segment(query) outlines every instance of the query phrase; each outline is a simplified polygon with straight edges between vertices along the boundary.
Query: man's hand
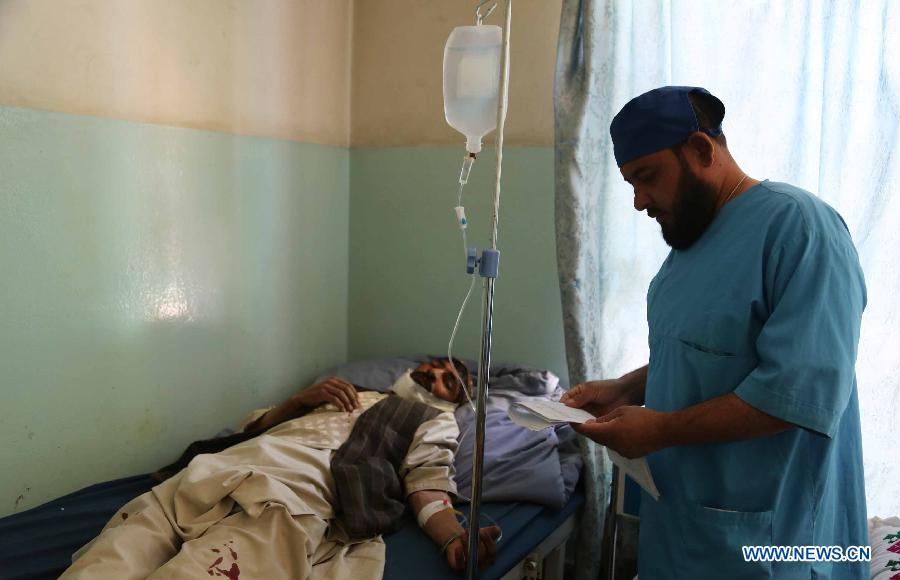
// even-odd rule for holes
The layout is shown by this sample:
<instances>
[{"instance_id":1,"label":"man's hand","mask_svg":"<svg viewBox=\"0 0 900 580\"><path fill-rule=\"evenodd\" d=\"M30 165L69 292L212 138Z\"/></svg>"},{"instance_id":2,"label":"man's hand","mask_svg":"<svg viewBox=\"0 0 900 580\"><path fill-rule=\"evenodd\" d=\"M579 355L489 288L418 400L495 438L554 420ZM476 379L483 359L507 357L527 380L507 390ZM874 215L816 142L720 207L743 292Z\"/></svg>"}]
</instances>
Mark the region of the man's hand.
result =
<instances>
[{"instance_id":1,"label":"man's hand","mask_svg":"<svg viewBox=\"0 0 900 580\"><path fill-rule=\"evenodd\" d=\"M601 417L622 406L635 404L630 390L620 380L598 380L579 384L573 387L562 396L560 402L569 406L586 410L596 417Z\"/></svg>"},{"instance_id":2,"label":"man's hand","mask_svg":"<svg viewBox=\"0 0 900 580\"><path fill-rule=\"evenodd\" d=\"M450 568L456 572L461 572L466 568L468 548L468 531L462 528L453 510L449 509L444 509L432 514L427 520L423 528L424 532L439 546L444 547L444 555ZM491 565L495 561L496 553L496 540L501 536L501 529L495 526L481 528L479 532L479 545L478 562L480 569ZM450 498L446 492L437 490L421 490L411 493L408 499L410 506L418 518L423 508L431 502L440 501L450 507ZM448 538L455 538L447 545Z\"/></svg>"},{"instance_id":3,"label":"man's hand","mask_svg":"<svg viewBox=\"0 0 900 580\"><path fill-rule=\"evenodd\" d=\"M571 424L575 430L596 442L612 449L624 457L631 458L640 457L662 448L669 446L668 425L668 418L667 414L636 406L621 406L607 414L582 424Z\"/></svg>"},{"instance_id":4,"label":"man's hand","mask_svg":"<svg viewBox=\"0 0 900 580\"><path fill-rule=\"evenodd\" d=\"M496 525L479 529L479 541L478 562L479 568L483 569L493 564L496 558L496 540L500 537L501 531ZM454 572L460 573L466 570L469 538L467 529L460 537L455 539L448 547L445 554L448 564Z\"/></svg>"},{"instance_id":5,"label":"man's hand","mask_svg":"<svg viewBox=\"0 0 900 580\"><path fill-rule=\"evenodd\" d=\"M332 403L343 411L350 412L360 407L358 394L354 386L338 377L331 377L326 380L302 390L291 397L289 401L298 409L305 408L312 408L325 403Z\"/></svg>"},{"instance_id":6,"label":"man's hand","mask_svg":"<svg viewBox=\"0 0 900 580\"><path fill-rule=\"evenodd\" d=\"M332 403L343 411L350 412L360 407L357 390L351 384L337 377L331 377L326 380L302 390L292 396L280 405L270 410L245 427L245 431L267 430L286 421L302 416L310 409L325 403Z\"/></svg>"}]
</instances>

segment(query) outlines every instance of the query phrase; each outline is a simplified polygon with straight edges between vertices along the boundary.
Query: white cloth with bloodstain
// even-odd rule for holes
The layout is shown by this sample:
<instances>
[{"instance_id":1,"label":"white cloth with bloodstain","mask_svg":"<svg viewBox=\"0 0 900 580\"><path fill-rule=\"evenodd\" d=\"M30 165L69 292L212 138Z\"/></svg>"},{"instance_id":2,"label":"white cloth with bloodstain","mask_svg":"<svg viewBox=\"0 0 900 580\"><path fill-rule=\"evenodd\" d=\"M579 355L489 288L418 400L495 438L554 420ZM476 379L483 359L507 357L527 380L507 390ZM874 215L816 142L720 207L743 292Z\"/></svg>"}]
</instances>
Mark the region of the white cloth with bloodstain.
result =
<instances>
[{"instance_id":1,"label":"white cloth with bloodstain","mask_svg":"<svg viewBox=\"0 0 900 580\"><path fill-rule=\"evenodd\" d=\"M321 405L307 415L275 426L264 434L219 453L199 455L185 469L132 502L113 517L99 537L75 554L73 566L62 576L67 580L78 578L185 578L234 577L233 563L244 577L289 578L381 578L384 561L384 547L380 537L356 543L349 542L333 522L334 486L330 471L331 456L346 440L360 414L388 395L374 392L360 392L361 409L349 414L330 404ZM444 412L419 426L399 473L407 493L427 489L455 494L453 459L457 444L458 429L453 413ZM243 424L247 424L264 411L256 411ZM240 556L238 562L230 562L231 551Z\"/></svg>"}]
</instances>

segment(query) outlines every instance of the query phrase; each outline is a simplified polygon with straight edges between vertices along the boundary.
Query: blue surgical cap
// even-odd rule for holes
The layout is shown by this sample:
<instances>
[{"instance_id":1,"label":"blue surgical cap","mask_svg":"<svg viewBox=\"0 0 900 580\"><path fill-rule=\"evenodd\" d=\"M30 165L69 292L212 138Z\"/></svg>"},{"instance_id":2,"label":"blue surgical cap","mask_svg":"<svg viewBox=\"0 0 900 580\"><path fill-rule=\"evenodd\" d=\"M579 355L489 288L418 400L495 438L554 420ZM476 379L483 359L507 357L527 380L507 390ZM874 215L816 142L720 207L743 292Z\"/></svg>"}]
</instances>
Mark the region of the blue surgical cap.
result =
<instances>
[{"instance_id":1,"label":"blue surgical cap","mask_svg":"<svg viewBox=\"0 0 900 580\"><path fill-rule=\"evenodd\" d=\"M676 145L684 141L694 132L701 131L715 138L722 134L721 123L725 109L721 101L706 90L700 87L666 86L649 91L629 101L614 118L610 126L616 161L619 167L638 158ZM706 94L720 110L720 124L714 129L701 129L689 98L690 93Z\"/></svg>"}]
</instances>

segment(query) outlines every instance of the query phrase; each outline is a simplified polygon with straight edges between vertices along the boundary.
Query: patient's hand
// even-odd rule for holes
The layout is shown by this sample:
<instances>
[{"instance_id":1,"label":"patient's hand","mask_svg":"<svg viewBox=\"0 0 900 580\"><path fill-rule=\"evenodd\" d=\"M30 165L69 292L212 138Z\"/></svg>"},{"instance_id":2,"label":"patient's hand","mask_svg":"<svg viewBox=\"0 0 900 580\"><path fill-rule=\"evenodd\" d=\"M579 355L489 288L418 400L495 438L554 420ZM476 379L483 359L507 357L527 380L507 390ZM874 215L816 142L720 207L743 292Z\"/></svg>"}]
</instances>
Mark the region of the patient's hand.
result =
<instances>
[{"instance_id":1,"label":"patient's hand","mask_svg":"<svg viewBox=\"0 0 900 580\"><path fill-rule=\"evenodd\" d=\"M322 404L331 403L346 412L350 412L360 407L358 393L353 385L337 377L331 377L326 380L302 390L292 396L289 401L299 409L315 407Z\"/></svg>"},{"instance_id":2,"label":"patient's hand","mask_svg":"<svg viewBox=\"0 0 900 580\"><path fill-rule=\"evenodd\" d=\"M278 406L270 410L245 427L244 431L265 431L288 420L301 416L310 409L322 404L331 403L343 411L350 412L360 407L357 391L352 385L337 377L330 378L300 391Z\"/></svg>"},{"instance_id":3,"label":"patient's hand","mask_svg":"<svg viewBox=\"0 0 900 580\"><path fill-rule=\"evenodd\" d=\"M496 540L500 537L501 531L497 525L479 529L479 537L478 564L480 569L484 569L494 563L496 556ZM447 549L445 555L449 566L456 572L462 572L466 569L469 537L466 530L462 535L451 543Z\"/></svg>"}]
</instances>

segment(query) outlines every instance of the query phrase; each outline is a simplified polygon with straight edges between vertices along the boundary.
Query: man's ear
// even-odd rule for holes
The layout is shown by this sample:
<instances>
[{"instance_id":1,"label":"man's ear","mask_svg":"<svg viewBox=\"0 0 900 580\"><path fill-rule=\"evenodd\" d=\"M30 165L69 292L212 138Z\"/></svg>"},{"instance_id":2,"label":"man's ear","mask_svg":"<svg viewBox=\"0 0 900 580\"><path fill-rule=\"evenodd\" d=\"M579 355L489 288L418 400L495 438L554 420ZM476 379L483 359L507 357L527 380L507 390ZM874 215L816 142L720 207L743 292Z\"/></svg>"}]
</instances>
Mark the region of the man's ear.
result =
<instances>
[{"instance_id":1,"label":"man's ear","mask_svg":"<svg viewBox=\"0 0 900 580\"><path fill-rule=\"evenodd\" d=\"M703 167L708 167L712 166L716 159L717 154L715 141L705 133L698 131L691 134L687 140L687 144L690 150L689 154L694 157L694 161Z\"/></svg>"}]
</instances>

